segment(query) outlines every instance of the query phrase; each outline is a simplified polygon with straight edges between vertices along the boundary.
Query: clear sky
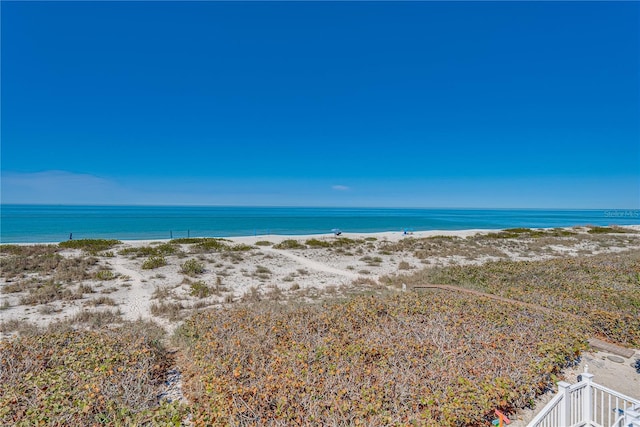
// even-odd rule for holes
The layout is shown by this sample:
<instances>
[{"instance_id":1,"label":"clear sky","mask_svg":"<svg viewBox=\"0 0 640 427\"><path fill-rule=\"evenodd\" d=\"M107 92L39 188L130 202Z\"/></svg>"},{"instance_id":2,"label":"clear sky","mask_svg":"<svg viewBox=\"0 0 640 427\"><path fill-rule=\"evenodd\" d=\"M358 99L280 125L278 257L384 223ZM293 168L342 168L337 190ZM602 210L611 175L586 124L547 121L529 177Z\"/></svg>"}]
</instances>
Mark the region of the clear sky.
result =
<instances>
[{"instance_id":1,"label":"clear sky","mask_svg":"<svg viewBox=\"0 0 640 427\"><path fill-rule=\"evenodd\" d=\"M636 2L185 2L1 2L1 201L9 203L261 205L439 207L640 208L640 3Z\"/></svg>"}]
</instances>

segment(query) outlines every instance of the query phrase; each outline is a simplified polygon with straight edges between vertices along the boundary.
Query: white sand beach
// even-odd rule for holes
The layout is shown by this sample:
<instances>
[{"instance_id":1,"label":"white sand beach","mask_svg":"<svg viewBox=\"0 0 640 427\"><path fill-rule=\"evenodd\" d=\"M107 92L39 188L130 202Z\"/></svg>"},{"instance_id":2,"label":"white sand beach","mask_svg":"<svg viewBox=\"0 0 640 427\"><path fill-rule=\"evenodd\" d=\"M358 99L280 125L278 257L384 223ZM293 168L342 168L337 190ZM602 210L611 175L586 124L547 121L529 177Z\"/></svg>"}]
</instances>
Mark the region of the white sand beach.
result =
<instances>
[{"instance_id":1,"label":"white sand beach","mask_svg":"<svg viewBox=\"0 0 640 427\"><path fill-rule=\"evenodd\" d=\"M170 240L140 240L124 241L111 250L96 256L94 271L111 271L109 280L93 278L82 281L100 295L106 295L114 300L126 319L154 319L171 330L177 324L153 315L150 310L156 290L165 290L186 305L197 301L200 307L224 304L224 300L239 299L253 288L262 294L275 290L289 293L292 287L307 291L312 299L316 293L337 288L348 288L359 280L378 282L382 277L432 266L476 264L503 259L516 260L539 260L562 256L574 256L621 251L640 247L640 240L630 243L599 245L590 240L552 241L536 249L504 242L474 243L474 251L442 252L419 258L414 253L392 246L406 240L416 240L441 236L466 240L498 231L473 229L452 231L446 230L419 231L406 234L402 232L356 233L287 236L283 235L246 236L222 239L229 245L250 245L250 250L206 253L194 251L191 244L180 244L177 255L165 256L166 265L151 269L142 269L146 256L123 255L124 250L164 245ZM92 299L91 295L76 300L53 302L52 312L44 315L37 307L20 304L21 293L2 293L0 298L9 308L0 312L3 322L13 319L28 320L44 325L54 320L69 318L86 309L86 302ZM307 247L303 249L278 249L273 246L290 239L302 244L311 239L330 243L342 238L364 243L354 249ZM191 298L185 279L202 281L209 284L217 283L225 289L221 294L203 298ZM195 259L203 265L204 271L196 277L189 277L181 272L181 264L190 259ZM65 259L87 256L78 249L67 249L60 253ZM0 287L6 286L14 281L1 278ZM26 276L38 277L37 273L27 271ZM631 229L640 230L640 226L627 226Z\"/></svg>"}]
</instances>

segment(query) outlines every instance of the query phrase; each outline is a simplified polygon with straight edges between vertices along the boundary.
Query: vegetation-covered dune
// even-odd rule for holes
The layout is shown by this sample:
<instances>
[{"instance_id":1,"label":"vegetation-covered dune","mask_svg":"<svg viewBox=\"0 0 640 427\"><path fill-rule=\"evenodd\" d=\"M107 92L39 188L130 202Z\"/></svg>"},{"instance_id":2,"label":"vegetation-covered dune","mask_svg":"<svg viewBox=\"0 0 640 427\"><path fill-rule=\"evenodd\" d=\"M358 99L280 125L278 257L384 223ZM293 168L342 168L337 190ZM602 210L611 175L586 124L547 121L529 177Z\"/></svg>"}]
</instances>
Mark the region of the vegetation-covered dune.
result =
<instances>
[{"instance_id":1,"label":"vegetation-covered dune","mask_svg":"<svg viewBox=\"0 0 640 427\"><path fill-rule=\"evenodd\" d=\"M573 362L585 347L583 330L565 318L526 309L515 310L507 304L463 295L447 295L437 292L429 295L413 294L356 297L345 302L290 307L259 305L202 313L188 320L178 333L185 340L188 378L187 390L193 402L193 420L196 425L358 425L488 425L493 409L500 408L507 411L530 404L535 396L553 384L561 368Z\"/></svg>"},{"instance_id":2,"label":"vegetation-covered dune","mask_svg":"<svg viewBox=\"0 0 640 427\"><path fill-rule=\"evenodd\" d=\"M481 235L396 239L350 238L239 242L214 239L127 244L116 241L89 240L57 245L0 245L0 334L0 425L94 426L105 425L275 425L360 425L489 426L494 408L510 413L533 404L535 398L561 378L563 368L576 362L591 336L629 346L640 347L640 235L630 228L595 228L544 230L515 229ZM453 290L411 290L428 282L451 285ZM469 295L464 289L484 292L490 296Z\"/></svg>"}]
</instances>

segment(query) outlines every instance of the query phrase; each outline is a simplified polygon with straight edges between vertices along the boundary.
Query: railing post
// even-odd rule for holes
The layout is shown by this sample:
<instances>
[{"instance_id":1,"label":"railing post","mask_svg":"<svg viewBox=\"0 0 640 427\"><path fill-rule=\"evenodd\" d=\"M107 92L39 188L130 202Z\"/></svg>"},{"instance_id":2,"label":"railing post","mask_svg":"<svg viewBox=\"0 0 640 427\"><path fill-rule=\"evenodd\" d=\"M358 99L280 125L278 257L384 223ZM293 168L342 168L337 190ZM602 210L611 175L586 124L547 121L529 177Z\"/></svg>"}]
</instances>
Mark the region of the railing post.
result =
<instances>
[{"instance_id":1,"label":"railing post","mask_svg":"<svg viewBox=\"0 0 640 427\"><path fill-rule=\"evenodd\" d=\"M560 415L560 419L561 427L566 427L570 426L570 405L571 401L569 392L570 384L563 381L557 382L558 388L558 394L562 395L562 399L559 405Z\"/></svg>"},{"instance_id":2,"label":"railing post","mask_svg":"<svg viewBox=\"0 0 640 427\"><path fill-rule=\"evenodd\" d=\"M586 383L584 390L583 399L583 407L582 422L590 423L593 422L593 393L592 380L595 375L588 373L588 369L585 365L585 372L581 374L582 381Z\"/></svg>"}]
</instances>

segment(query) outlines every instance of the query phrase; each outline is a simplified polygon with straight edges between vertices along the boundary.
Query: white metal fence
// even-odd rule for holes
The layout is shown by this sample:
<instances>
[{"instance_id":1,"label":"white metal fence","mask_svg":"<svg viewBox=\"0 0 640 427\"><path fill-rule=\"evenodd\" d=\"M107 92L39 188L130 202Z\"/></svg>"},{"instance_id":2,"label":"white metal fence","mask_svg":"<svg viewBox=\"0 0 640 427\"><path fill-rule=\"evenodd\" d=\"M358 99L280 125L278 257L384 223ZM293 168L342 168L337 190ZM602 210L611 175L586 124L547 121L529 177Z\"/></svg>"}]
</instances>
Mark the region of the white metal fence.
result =
<instances>
[{"instance_id":1,"label":"white metal fence","mask_svg":"<svg viewBox=\"0 0 640 427\"><path fill-rule=\"evenodd\" d=\"M624 395L608 388L593 382L593 375L588 373L586 366L585 371L581 376L581 381L573 385L563 382L558 383L558 393L526 427L579 427L583 426L602 427L640 427L640 401Z\"/></svg>"}]
</instances>

